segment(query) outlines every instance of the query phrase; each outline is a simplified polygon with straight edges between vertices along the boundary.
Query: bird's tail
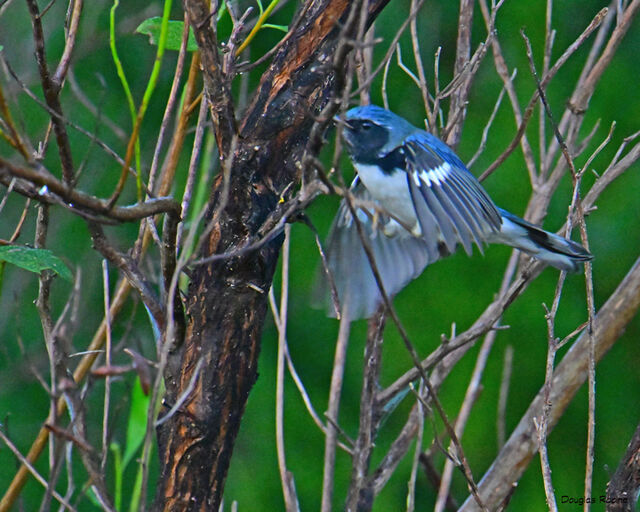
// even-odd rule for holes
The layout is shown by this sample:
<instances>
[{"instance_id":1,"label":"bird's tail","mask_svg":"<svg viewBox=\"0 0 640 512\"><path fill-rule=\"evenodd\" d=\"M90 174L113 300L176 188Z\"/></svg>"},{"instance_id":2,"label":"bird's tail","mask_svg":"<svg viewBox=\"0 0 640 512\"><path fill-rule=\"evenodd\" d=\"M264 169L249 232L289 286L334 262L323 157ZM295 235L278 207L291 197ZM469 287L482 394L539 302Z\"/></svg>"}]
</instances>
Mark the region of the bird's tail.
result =
<instances>
[{"instance_id":1,"label":"bird's tail","mask_svg":"<svg viewBox=\"0 0 640 512\"><path fill-rule=\"evenodd\" d=\"M556 268L570 272L579 272L584 261L589 261L594 257L583 247L577 243L546 231L504 210L499 209L502 216L502 224L500 232L496 233L491 241L502 243L512 246Z\"/></svg>"}]
</instances>

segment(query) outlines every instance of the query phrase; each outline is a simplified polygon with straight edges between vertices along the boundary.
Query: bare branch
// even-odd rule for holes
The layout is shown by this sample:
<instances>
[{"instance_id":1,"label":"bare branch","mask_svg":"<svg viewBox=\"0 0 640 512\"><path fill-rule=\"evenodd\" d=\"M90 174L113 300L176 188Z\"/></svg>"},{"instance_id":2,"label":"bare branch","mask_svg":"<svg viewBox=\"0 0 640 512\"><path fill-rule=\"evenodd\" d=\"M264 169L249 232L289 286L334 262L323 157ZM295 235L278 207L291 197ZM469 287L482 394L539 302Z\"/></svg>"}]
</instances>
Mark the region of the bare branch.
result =
<instances>
[{"instance_id":1,"label":"bare branch","mask_svg":"<svg viewBox=\"0 0 640 512\"><path fill-rule=\"evenodd\" d=\"M454 69L454 75L461 75L464 71L469 61L471 53L471 34L474 6L475 2L472 0L460 0L460 4L458 22L458 31L456 45L456 55ZM448 125L444 132L448 132L447 140L452 146L456 146L460 136L466 115L467 99L473 76L473 73L469 73L466 79L457 87L451 96L448 119Z\"/></svg>"},{"instance_id":2,"label":"bare branch","mask_svg":"<svg viewBox=\"0 0 640 512\"><path fill-rule=\"evenodd\" d=\"M235 113L229 87L231 76L225 76L222 71L221 62L218 53L218 42L214 24L210 23L211 15L206 2L202 0L183 0L183 5L191 26L194 30L195 38L201 53L203 76L205 84L205 89L210 108L221 158L226 158L230 152L231 143L237 132L235 124Z\"/></svg>"},{"instance_id":3,"label":"bare branch","mask_svg":"<svg viewBox=\"0 0 640 512\"><path fill-rule=\"evenodd\" d=\"M28 167L20 167L0 158L0 180L9 182L11 175L28 181L35 186L44 187L37 190L25 189L25 195L34 194L34 199L52 193L57 195L65 202L71 205L71 209L87 210L92 214L123 222L136 220L162 213L171 213L178 216L180 211L180 206L172 198L161 198L153 199L131 206L108 208L108 201L68 187L57 179L43 167L36 168Z\"/></svg>"},{"instance_id":4,"label":"bare branch","mask_svg":"<svg viewBox=\"0 0 640 512\"><path fill-rule=\"evenodd\" d=\"M540 415L544 401L545 390L543 388L532 402L516 428L479 484L480 495L489 508L495 508L503 501L512 485L517 481L535 453L537 446L533 418ZM617 340L627 324L634 316L640 306L640 259L638 259L620 284L595 316L592 335L595 348L595 360L599 361ZM549 420L549 430L553 428L577 391L588 377L590 335L583 333L565 356L554 372L551 386ZM460 510L464 512L479 510L473 498L468 498Z\"/></svg>"},{"instance_id":5,"label":"bare branch","mask_svg":"<svg viewBox=\"0 0 640 512\"><path fill-rule=\"evenodd\" d=\"M363 384L360 403L360 415L359 434L354 447L354 454L352 460L352 468L351 481L346 502L346 511L362 511L371 509L374 496L367 493L367 479L371 455L374 447L376 433L380 419L380 412L375 404L376 392L379 385L378 381L381 368L382 345L385 322L384 307L381 307L369 322L367 340L365 348Z\"/></svg>"},{"instance_id":6,"label":"bare branch","mask_svg":"<svg viewBox=\"0 0 640 512\"><path fill-rule=\"evenodd\" d=\"M161 330L164 326L166 321L164 308L146 282L143 275L132 260L125 255L116 250L109 242L104 234L100 225L93 223L89 223L89 228L92 238L94 247L109 261L118 268L123 271L132 287L137 290L149 312Z\"/></svg>"},{"instance_id":7,"label":"bare branch","mask_svg":"<svg viewBox=\"0 0 640 512\"><path fill-rule=\"evenodd\" d=\"M276 394L276 442L278 457L278 464L286 511L295 512L300 510L293 475L287 468L284 441L284 386L286 342L286 328L288 317L289 271L289 258L291 229L288 225L285 230L285 240L283 244L281 297L279 315L276 320L276 324L278 332L278 344ZM270 299L272 298L273 286L270 292ZM274 308L274 319L277 312Z\"/></svg>"},{"instance_id":8,"label":"bare branch","mask_svg":"<svg viewBox=\"0 0 640 512\"><path fill-rule=\"evenodd\" d=\"M189 26L185 15L185 20L182 39L175 70L171 88L158 134L149 173L148 186L149 190L154 190L156 175L160 159L160 154L171 116L171 114L176 107L179 92L180 78L183 72L187 53L186 49L189 31ZM185 100L190 100L190 94L186 94ZM195 56L191 60L199 60Z\"/></svg>"},{"instance_id":9,"label":"bare branch","mask_svg":"<svg viewBox=\"0 0 640 512\"><path fill-rule=\"evenodd\" d=\"M329 420L326 431L323 472L322 500L321 507L321 512L331 512L333 508L333 496L335 465L335 457L337 438L337 430L336 426L340 402L346 357L346 351L348 344L350 325L348 318L348 312L343 309L338 338L336 347L326 415Z\"/></svg>"},{"instance_id":10,"label":"bare branch","mask_svg":"<svg viewBox=\"0 0 640 512\"><path fill-rule=\"evenodd\" d=\"M74 181L74 169L70 144L65 125L61 120L62 110L59 98L59 93L62 85L61 80L66 73L75 37L82 1L77 2L78 9L74 11L72 26L72 37L68 37L63 58L55 75L51 77L48 67L46 57L44 36L39 9L36 0L27 0L27 4L31 18L33 30L33 35L36 51L36 59L38 66L45 99L49 107L58 115L50 117L55 133L65 186L73 187Z\"/></svg>"},{"instance_id":11,"label":"bare branch","mask_svg":"<svg viewBox=\"0 0 640 512\"><path fill-rule=\"evenodd\" d=\"M48 484L46 480L29 461L28 458L21 454L17 448L0 428L0 438L18 459L28 470L43 487L48 488ZM65 506L68 510L72 511L76 510L68 501L54 490L52 490L52 496L60 503Z\"/></svg>"},{"instance_id":12,"label":"bare branch","mask_svg":"<svg viewBox=\"0 0 640 512\"><path fill-rule=\"evenodd\" d=\"M540 86L543 91L550 81L568 59L584 42L591 34L602 22L606 15L607 10L603 8L595 17L589 25L577 39L567 49L545 75L540 79ZM539 98L537 89L526 108L525 112L518 124L518 130L514 138L502 155L487 168L482 174L479 179L482 181L491 174L494 170L500 166L513 151L524 135L525 129L533 113L535 105ZM494 59L497 54L500 63L496 68L504 71L502 75L506 85L512 82L507 79L508 75L506 68L500 53L495 53L499 50L494 50ZM511 95L510 91L512 87L507 86L507 90L514 105L514 99ZM537 183L537 179L532 176L533 169L530 169L533 184ZM559 129L562 130L562 122ZM531 151L530 146L527 151Z\"/></svg>"}]
</instances>

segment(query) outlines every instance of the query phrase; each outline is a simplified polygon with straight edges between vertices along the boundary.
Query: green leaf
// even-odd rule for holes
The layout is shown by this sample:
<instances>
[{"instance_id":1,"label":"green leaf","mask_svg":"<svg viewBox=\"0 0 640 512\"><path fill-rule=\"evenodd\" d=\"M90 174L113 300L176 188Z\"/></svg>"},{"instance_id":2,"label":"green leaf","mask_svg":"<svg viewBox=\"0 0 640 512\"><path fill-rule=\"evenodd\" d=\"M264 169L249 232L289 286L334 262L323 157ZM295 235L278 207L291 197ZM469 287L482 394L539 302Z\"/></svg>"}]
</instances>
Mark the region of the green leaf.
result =
<instances>
[{"instance_id":1,"label":"green leaf","mask_svg":"<svg viewBox=\"0 0 640 512\"><path fill-rule=\"evenodd\" d=\"M50 270L69 282L73 281L72 273L62 260L53 254L50 250L11 245L0 246L0 261L5 261L24 269L38 274L44 270Z\"/></svg>"},{"instance_id":2,"label":"green leaf","mask_svg":"<svg viewBox=\"0 0 640 512\"><path fill-rule=\"evenodd\" d=\"M133 488L132 493L129 510L131 512L136 512L140 510L139 503L140 503L142 486L143 476L143 468L142 464L139 464L137 473Z\"/></svg>"},{"instance_id":3,"label":"green leaf","mask_svg":"<svg viewBox=\"0 0 640 512\"><path fill-rule=\"evenodd\" d=\"M128 425L127 423L126 445L122 461L122 465L123 471L136 454L144 440L146 432L147 414L150 397L145 395L137 378L131 393L131 404Z\"/></svg>"},{"instance_id":4,"label":"green leaf","mask_svg":"<svg viewBox=\"0 0 640 512\"><path fill-rule=\"evenodd\" d=\"M162 17L153 17L145 20L137 27L136 32L150 37L150 44L157 45L160 35L162 21ZM180 50L184 28L184 21L169 20L168 27L167 38L165 48L171 50ZM187 45L187 51L196 51L198 48L196 43L194 33L190 27Z\"/></svg>"},{"instance_id":5,"label":"green leaf","mask_svg":"<svg viewBox=\"0 0 640 512\"><path fill-rule=\"evenodd\" d=\"M94 490L93 486L92 485L91 487L89 482L87 482L87 487L88 487L86 495L89 499L90 502L98 508L98 509L103 510L101 502L97 497Z\"/></svg>"},{"instance_id":6,"label":"green leaf","mask_svg":"<svg viewBox=\"0 0 640 512\"><path fill-rule=\"evenodd\" d=\"M262 25L265 28L270 28L278 30L287 33L288 31L288 25L276 25L274 24L266 23Z\"/></svg>"},{"instance_id":7,"label":"green leaf","mask_svg":"<svg viewBox=\"0 0 640 512\"><path fill-rule=\"evenodd\" d=\"M117 510L121 510L122 496L123 471L122 464L122 455L120 445L116 442L112 442L110 445L110 450L113 454L114 476L115 483L114 486L114 494L113 494L115 509Z\"/></svg>"}]
</instances>

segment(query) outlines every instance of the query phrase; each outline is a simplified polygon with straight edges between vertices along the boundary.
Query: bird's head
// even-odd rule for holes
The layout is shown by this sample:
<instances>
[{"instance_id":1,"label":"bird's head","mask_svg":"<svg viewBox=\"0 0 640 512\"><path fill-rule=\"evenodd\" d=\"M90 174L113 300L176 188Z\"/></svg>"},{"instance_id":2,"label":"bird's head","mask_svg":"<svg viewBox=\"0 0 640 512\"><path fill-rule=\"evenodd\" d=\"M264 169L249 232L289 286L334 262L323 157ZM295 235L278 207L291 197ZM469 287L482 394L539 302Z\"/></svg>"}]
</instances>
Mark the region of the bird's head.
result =
<instances>
[{"instance_id":1,"label":"bird's head","mask_svg":"<svg viewBox=\"0 0 640 512\"><path fill-rule=\"evenodd\" d=\"M402 118L387 110L373 105L367 105L354 108L346 112L345 116L337 121L344 125L343 134L349 152L355 161L367 161L383 157L401 145L406 137L418 129Z\"/></svg>"}]
</instances>

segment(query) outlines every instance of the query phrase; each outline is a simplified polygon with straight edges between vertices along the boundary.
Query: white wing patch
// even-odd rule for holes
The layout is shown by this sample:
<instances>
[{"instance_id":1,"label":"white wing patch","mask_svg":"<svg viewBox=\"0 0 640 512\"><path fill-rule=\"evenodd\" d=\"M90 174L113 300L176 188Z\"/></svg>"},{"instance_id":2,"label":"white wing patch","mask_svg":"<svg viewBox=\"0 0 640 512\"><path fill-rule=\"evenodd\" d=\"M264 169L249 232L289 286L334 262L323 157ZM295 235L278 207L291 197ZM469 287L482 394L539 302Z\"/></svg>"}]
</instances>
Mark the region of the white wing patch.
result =
<instances>
[{"instance_id":1,"label":"white wing patch","mask_svg":"<svg viewBox=\"0 0 640 512\"><path fill-rule=\"evenodd\" d=\"M440 165L432 169L420 171L419 175L414 175L414 182L419 186L418 176L426 185L430 187L433 185L440 185L446 181L451 171L451 164L444 162Z\"/></svg>"}]
</instances>

